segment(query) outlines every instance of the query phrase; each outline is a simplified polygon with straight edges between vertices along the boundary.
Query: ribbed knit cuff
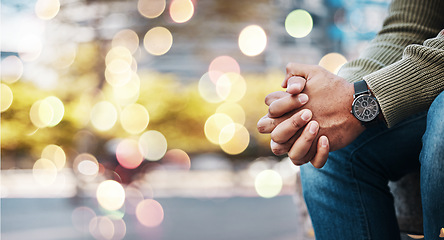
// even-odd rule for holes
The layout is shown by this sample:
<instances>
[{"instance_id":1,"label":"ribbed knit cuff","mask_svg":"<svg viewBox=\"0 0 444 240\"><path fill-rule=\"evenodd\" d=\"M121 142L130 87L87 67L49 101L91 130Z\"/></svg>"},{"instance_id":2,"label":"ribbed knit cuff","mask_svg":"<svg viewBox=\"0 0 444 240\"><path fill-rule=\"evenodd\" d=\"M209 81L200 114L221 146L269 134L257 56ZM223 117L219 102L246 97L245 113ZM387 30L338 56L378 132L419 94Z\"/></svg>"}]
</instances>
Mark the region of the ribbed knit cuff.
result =
<instances>
[{"instance_id":1,"label":"ribbed knit cuff","mask_svg":"<svg viewBox=\"0 0 444 240\"><path fill-rule=\"evenodd\" d=\"M444 77L443 66L444 52L442 49L444 41L436 41L424 42L429 46L411 45L405 49L403 58L399 61L364 77L371 90L379 102L383 114L389 128L413 114L426 110L434 99L444 88Z\"/></svg>"}]
</instances>

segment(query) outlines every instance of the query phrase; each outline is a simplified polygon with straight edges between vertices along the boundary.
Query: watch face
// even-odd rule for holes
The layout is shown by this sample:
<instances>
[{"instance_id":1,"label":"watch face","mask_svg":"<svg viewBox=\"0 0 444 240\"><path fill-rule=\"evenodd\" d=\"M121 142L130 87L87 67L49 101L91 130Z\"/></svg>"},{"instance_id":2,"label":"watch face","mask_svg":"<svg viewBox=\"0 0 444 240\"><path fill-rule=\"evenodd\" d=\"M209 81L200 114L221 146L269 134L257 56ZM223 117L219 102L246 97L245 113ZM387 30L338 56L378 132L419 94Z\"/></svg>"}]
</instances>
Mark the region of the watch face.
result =
<instances>
[{"instance_id":1,"label":"watch face","mask_svg":"<svg viewBox=\"0 0 444 240\"><path fill-rule=\"evenodd\" d=\"M373 120L378 116L379 112L379 107L377 101L373 96L367 95L359 95L354 101L352 105L352 112L355 117L359 120L364 122L368 122Z\"/></svg>"}]
</instances>

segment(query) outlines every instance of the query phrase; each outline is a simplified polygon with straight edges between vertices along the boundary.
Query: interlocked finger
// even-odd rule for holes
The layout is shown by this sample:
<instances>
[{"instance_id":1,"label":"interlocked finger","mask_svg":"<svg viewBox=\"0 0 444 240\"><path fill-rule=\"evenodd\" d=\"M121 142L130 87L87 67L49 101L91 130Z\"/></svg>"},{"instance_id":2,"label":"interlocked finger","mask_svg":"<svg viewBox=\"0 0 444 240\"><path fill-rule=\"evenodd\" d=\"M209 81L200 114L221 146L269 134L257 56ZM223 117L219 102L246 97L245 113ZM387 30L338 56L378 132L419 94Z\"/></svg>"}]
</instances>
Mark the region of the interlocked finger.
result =
<instances>
[{"instance_id":1,"label":"interlocked finger","mask_svg":"<svg viewBox=\"0 0 444 240\"><path fill-rule=\"evenodd\" d=\"M312 117L312 113L309 109L304 109L292 115L291 117L277 125L271 133L271 138L274 142L279 143L284 143L288 141L291 137L295 135L297 131L305 126Z\"/></svg>"},{"instance_id":2,"label":"interlocked finger","mask_svg":"<svg viewBox=\"0 0 444 240\"><path fill-rule=\"evenodd\" d=\"M293 163L297 165L301 165L306 163L312 159L314 155L314 152L309 153L311 147L314 141L319 130L319 124L315 121L311 121L304 129L299 137L295 142L288 153L289 158L293 161Z\"/></svg>"},{"instance_id":3,"label":"interlocked finger","mask_svg":"<svg viewBox=\"0 0 444 240\"><path fill-rule=\"evenodd\" d=\"M269 106L269 116L272 117L279 117L293 110L301 108L304 104L308 102L308 96L305 94L300 94L296 95L292 94L293 95L288 95L272 102Z\"/></svg>"}]
</instances>

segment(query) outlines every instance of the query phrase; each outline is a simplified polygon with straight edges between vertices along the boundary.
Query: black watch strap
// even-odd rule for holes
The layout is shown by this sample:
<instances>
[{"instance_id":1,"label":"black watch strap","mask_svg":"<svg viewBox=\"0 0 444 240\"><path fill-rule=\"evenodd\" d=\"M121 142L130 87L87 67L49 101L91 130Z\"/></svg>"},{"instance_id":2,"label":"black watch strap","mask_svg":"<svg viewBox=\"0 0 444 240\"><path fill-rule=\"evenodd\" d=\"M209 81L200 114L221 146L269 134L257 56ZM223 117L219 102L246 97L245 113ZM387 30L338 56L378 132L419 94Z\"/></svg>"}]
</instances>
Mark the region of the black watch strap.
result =
<instances>
[{"instance_id":1,"label":"black watch strap","mask_svg":"<svg viewBox=\"0 0 444 240\"><path fill-rule=\"evenodd\" d=\"M355 94L353 95L357 96L365 93L369 93L369 90L365 81L363 80L359 81L354 83L354 88Z\"/></svg>"}]
</instances>

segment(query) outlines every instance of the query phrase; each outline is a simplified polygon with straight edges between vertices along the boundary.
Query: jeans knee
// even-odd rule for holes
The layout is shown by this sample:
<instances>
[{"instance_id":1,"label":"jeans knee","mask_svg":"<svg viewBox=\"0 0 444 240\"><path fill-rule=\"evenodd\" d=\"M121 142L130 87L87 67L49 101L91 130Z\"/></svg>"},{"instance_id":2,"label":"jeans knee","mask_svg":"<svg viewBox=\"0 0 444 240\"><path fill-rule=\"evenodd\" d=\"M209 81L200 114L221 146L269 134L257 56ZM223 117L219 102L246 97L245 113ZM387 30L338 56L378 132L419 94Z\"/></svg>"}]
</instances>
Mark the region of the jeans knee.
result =
<instances>
[{"instance_id":1,"label":"jeans knee","mask_svg":"<svg viewBox=\"0 0 444 240\"><path fill-rule=\"evenodd\" d=\"M432 167L437 167L437 164L444 164L444 117L444 92L443 92L437 96L430 107L427 116L427 123L426 130L424 134L422 139L423 143L423 147L421 153L421 164L422 168L429 166ZM427 159L427 162L422 160Z\"/></svg>"},{"instance_id":2,"label":"jeans knee","mask_svg":"<svg viewBox=\"0 0 444 240\"><path fill-rule=\"evenodd\" d=\"M310 164L306 164L301 167L301 176L302 190L303 196L308 205L309 203L321 201L325 198L324 194L327 192L322 190L328 188L330 183L332 183L331 179L326 179L329 177L323 171L314 167Z\"/></svg>"},{"instance_id":3,"label":"jeans knee","mask_svg":"<svg viewBox=\"0 0 444 240\"><path fill-rule=\"evenodd\" d=\"M310 189L316 189L316 176L315 178L316 173L313 168L314 167L307 165L309 164L306 164L300 167L301 175L302 190L303 196L306 202L313 196L310 194L314 192Z\"/></svg>"},{"instance_id":4,"label":"jeans knee","mask_svg":"<svg viewBox=\"0 0 444 240\"><path fill-rule=\"evenodd\" d=\"M442 92L442 93L438 95L432 103L428 111L427 118L427 125L426 132L424 135L423 141L427 142L428 141L439 142L443 143L442 137L444 133L444 92Z\"/></svg>"}]
</instances>

